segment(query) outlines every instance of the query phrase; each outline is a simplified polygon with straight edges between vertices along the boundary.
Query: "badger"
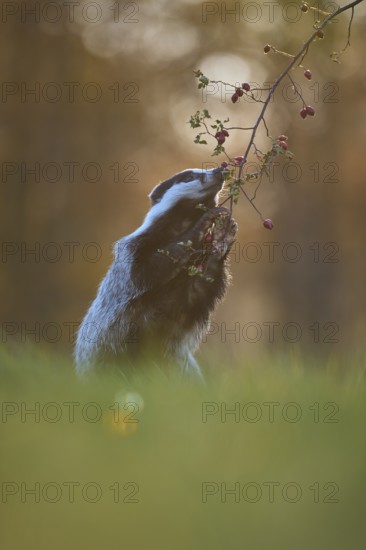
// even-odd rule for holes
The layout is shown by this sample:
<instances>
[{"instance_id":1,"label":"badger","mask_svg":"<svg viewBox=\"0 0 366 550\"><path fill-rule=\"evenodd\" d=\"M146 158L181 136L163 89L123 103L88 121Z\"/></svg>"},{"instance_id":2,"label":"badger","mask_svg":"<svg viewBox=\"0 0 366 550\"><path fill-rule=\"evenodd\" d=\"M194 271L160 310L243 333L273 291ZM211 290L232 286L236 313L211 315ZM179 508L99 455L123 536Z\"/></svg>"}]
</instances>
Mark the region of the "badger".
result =
<instances>
[{"instance_id":1,"label":"badger","mask_svg":"<svg viewBox=\"0 0 366 550\"><path fill-rule=\"evenodd\" d=\"M237 231L237 225L227 208L217 206L219 193L224 183L222 167L209 170L197 169L187 169L156 185L150 193L151 207L140 227L114 244L114 260L79 328L75 348L75 357L77 373L82 374L97 366L116 365L122 369L148 362L156 366L176 363L184 373L202 374L194 356L216 306L223 297L229 280L228 255Z\"/></svg>"}]
</instances>

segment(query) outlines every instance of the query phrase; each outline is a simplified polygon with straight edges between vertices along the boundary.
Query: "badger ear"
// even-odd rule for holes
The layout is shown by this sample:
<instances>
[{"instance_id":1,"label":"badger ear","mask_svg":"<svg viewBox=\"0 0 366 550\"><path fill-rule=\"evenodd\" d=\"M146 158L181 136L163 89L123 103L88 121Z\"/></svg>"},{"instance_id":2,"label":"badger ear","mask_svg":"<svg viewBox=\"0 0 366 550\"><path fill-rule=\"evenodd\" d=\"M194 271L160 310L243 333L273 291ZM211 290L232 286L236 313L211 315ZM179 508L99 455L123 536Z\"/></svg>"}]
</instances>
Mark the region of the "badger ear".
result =
<instances>
[{"instance_id":1,"label":"badger ear","mask_svg":"<svg viewBox=\"0 0 366 550\"><path fill-rule=\"evenodd\" d=\"M150 191L149 197L153 205L159 202L167 190L175 184L179 179L179 174L176 174L176 175L156 185L151 192Z\"/></svg>"}]
</instances>

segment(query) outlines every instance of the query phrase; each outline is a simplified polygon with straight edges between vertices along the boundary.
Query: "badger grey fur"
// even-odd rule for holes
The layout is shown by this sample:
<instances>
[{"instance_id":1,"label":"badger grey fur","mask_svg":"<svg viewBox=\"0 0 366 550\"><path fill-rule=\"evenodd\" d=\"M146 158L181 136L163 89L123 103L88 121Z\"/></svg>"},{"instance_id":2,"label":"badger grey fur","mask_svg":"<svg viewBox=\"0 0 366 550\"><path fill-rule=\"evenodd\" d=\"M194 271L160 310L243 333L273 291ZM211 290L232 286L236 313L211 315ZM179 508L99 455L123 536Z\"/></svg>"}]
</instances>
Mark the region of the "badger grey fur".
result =
<instances>
[{"instance_id":1,"label":"badger grey fur","mask_svg":"<svg viewBox=\"0 0 366 550\"><path fill-rule=\"evenodd\" d=\"M186 170L157 185L150 194L151 208L141 226L133 233L119 240L114 247L115 258L79 328L75 350L77 371L82 374L97 365L116 364L123 368L146 361L162 362L172 360L180 365L183 371L194 371L201 374L193 355L197 348L214 308L224 294L228 278L227 257L238 227L226 208L217 207L217 196L223 184L222 168L210 170L192 169ZM192 264L202 270L202 274L192 274ZM212 240L209 254L207 240ZM214 224L220 218L220 224Z\"/></svg>"}]
</instances>

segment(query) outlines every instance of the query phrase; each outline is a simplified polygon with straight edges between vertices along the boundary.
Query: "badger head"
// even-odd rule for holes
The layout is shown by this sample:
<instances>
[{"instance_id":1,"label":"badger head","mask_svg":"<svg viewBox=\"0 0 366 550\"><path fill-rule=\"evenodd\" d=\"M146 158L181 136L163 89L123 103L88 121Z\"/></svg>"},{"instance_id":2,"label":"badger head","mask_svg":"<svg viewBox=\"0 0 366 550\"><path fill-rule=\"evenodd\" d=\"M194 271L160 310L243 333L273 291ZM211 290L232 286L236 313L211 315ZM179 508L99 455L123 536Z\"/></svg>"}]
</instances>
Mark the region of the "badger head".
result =
<instances>
[{"instance_id":1,"label":"badger head","mask_svg":"<svg viewBox=\"0 0 366 550\"><path fill-rule=\"evenodd\" d=\"M222 168L216 168L211 170L197 169L187 169L160 183L152 190L149 196L153 206L159 203L172 206L182 199L187 200L205 203L207 200L211 202L221 189L223 182Z\"/></svg>"},{"instance_id":2,"label":"badger head","mask_svg":"<svg viewBox=\"0 0 366 550\"><path fill-rule=\"evenodd\" d=\"M209 208L216 206L216 197L221 189L224 181L221 167L212 170L194 169L187 169L160 183L152 190L149 196L151 200L151 208L141 226L130 236L135 237L142 235L146 238L159 240L162 235L168 239L180 234L194 224L202 214L202 210L195 208L199 204L203 204Z\"/></svg>"}]
</instances>

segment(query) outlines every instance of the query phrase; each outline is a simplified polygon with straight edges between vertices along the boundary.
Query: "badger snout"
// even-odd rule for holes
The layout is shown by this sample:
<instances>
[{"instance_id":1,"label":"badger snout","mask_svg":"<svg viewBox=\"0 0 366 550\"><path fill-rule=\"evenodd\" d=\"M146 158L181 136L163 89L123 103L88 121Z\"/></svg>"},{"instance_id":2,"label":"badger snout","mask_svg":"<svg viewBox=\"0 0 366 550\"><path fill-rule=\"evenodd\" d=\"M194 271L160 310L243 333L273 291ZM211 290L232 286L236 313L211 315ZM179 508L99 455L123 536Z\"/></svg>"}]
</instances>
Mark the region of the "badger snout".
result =
<instances>
[{"instance_id":1,"label":"badger snout","mask_svg":"<svg viewBox=\"0 0 366 550\"><path fill-rule=\"evenodd\" d=\"M202 174L202 182L205 188L206 187L210 187L214 186L216 188L221 189L222 185L224 181L223 174L223 169L222 167L218 167L211 170L208 170Z\"/></svg>"}]
</instances>

